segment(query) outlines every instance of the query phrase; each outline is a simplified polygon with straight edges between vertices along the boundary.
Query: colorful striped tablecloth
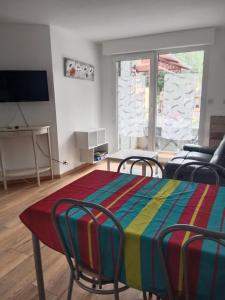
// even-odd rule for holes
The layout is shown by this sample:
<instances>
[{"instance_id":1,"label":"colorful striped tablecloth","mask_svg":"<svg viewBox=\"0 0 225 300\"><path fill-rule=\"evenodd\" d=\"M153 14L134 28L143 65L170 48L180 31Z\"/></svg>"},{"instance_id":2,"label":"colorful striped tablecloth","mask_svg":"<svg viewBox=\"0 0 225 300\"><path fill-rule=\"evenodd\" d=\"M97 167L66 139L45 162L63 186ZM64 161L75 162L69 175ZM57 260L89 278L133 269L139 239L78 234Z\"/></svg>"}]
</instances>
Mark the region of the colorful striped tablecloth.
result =
<instances>
[{"instance_id":1,"label":"colorful striped tablecloth","mask_svg":"<svg viewBox=\"0 0 225 300\"><path fill-rule=\"evenodd\" d=\"M166 294L165 280L161 269L157 247L157 237L162 229L174 224L190 224L218 231L225 231L224 221L225 215L225 188L211 185L199 184L182 181L153 178L103 171L94 171L68 185L26 209L20 216L23 223L44 243L57 251L62 251L54 230L51 219L51 213L52 205L58 200L64 198L72 198L103 205L116 215L124 230L125 234L124 260L121 275L121 281L132 287L157 293L162 296ZM212 242L197 242L191 247L190 258L190 283L193 299L204 299L220 300L225 299L225 250L219 247L215 248ZM189 233L177 232L168 236L165 243L173 286L178 291L182 289L182 269L180 255L181 246L188 237ZM80 212L73 215L74 224L84 224L77 228L76 236L82 248L80 259L88 265L94 268L97 264L96 259L96 248L91 236L92 232L89 220ZM116 250L116 236L114 240L108 232L114 233L109 221L102 216L98 216L103 228L102 246L105 254L103 268L106 275L111 275L114 266L113 259L107 253ZM63 210L60 216L64 227ZM211 287L210 295L205 287Z\"/></svg>"}]
</instances>

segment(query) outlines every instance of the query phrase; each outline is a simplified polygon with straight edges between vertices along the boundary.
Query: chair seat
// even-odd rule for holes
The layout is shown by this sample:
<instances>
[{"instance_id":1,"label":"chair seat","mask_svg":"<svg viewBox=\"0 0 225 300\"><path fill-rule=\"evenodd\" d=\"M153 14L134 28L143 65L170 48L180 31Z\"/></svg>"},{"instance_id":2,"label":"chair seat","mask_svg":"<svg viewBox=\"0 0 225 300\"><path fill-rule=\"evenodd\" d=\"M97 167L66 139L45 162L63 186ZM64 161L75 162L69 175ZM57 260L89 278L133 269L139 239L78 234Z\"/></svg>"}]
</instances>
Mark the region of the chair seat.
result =
<instances>
[{"instance_id":1,"label":"chair seat","mask_svg":"<svg viewBox=\"0 0 225 300\"><path fill-rule=\"evenodd\" d=\"M186 157L186 159L194 160L202 162L209 162L211 160L212 156L212 155L204 153L195 152L193 151L194 152L189 152Z\"/></svg>"}]
</instances>

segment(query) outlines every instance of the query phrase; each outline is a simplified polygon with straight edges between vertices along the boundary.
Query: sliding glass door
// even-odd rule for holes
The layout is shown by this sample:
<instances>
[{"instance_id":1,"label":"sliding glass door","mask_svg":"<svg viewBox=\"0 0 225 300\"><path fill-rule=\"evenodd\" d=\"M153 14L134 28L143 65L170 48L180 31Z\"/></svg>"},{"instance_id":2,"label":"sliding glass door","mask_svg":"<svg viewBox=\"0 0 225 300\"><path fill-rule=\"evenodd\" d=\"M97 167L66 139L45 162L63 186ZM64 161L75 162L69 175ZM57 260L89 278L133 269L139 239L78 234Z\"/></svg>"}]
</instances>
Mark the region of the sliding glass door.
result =
<instances>
[{"instance_id":1,"label":"sliding glass door","mask_svg":"<svg viewBox=\"0 0 225 300\"><path fill-rule=\"evenodd\" d=\"M198 143L198 137L200 117L203 73L204 55L204 50L196 51L171 53L167 52L161 53L154 52L146 54L141 54L133 56L124 56L116 60L117 74L117 117L118 149L131 149L154 150L161 152L175 152L182 148L183 144L189 142L194 143Z\"/></svg>"},{"instance_id":2,"label":"sliding glass door","mask_svg":"<svg viewBox=\"0 0 225 300\"><path fill-rule=\"evenodd\" d=\"M158 55L157 89L156 106L156 125L155 148L159 151L176 151L181 149L185 143L198 143L200 118L202 87L203 73L204 51L191 51L189 52L163 53Z\"/></svg>"},{"instance_id":3,"label":"sliding glass door","mask_svg":"<svg viewBox=\"0 0 225 300\"><path fill-rule=\"evenodd\" d=\"M117 115L118 141L119 149L140 149L145 150L152 148L150 135L152 137L153 133L150 129L150 118L152 121L152 115L154 115L152 111L151 104L153 98L154 88L152 88L153 82L152 68L153 64L153 58L152 53L144 56L128 57L117 61L117 108L118 106Z\"/></svg>"}]
</instances>

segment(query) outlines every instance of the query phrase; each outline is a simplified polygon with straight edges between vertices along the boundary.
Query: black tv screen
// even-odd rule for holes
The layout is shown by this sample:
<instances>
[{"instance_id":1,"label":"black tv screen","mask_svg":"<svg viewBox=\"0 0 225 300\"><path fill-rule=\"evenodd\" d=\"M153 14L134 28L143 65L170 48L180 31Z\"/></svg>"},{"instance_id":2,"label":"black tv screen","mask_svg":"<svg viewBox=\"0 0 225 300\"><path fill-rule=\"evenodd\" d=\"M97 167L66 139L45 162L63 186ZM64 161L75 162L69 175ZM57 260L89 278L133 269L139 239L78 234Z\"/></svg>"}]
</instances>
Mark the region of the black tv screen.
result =
<instances>
[{"instance_id":1,"label":"black tv screen","mask_svg":"<svg viewBox=\"0 0 225 300\"><path fill-rule=\"evenodd\" d=\"M0 71L0 102L16 102L39 101L48 101L49 99L48 87L47 76L47 71L12 71L6 70L8 71Z\"/></svg>"}]
</instances>

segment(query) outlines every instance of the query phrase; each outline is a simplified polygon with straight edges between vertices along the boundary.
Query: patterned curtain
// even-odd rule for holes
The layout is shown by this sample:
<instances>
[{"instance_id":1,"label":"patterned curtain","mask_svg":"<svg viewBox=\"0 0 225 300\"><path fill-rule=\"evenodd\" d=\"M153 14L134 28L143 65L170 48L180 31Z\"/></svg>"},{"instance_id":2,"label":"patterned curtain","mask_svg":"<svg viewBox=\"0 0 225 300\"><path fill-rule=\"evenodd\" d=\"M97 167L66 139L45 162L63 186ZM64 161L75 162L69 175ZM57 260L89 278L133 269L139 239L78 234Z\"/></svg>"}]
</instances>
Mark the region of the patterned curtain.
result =
<instances>
[{"instance_id":1,"label":"patterned curtain","mask_svg":"<svg viewBox=\"0 0 225 300\"><path fill-rule=\"evenodd\" d=\"M193 109L194 105L195 89L196 81L195 74L191 73L173 74L175 73L166 73L164 80L164 98L162 112L162 137L167 139L178 140L193 140L192 123Z\"/></svg>"},{"instance_id":2,"label":"patterned curtain","mask_svg":"<svg viewBox=\"0 0 225 300\"><path fill-rule=\"evenodd\" d=\"M145 77L142 73L138 73L134 70L132 61L120 61L120 75L118 78L118 131L120 136L131 137L141 137L146 135L146 128L148 125L145 116Z\"/></svg>"}]
</instances>

